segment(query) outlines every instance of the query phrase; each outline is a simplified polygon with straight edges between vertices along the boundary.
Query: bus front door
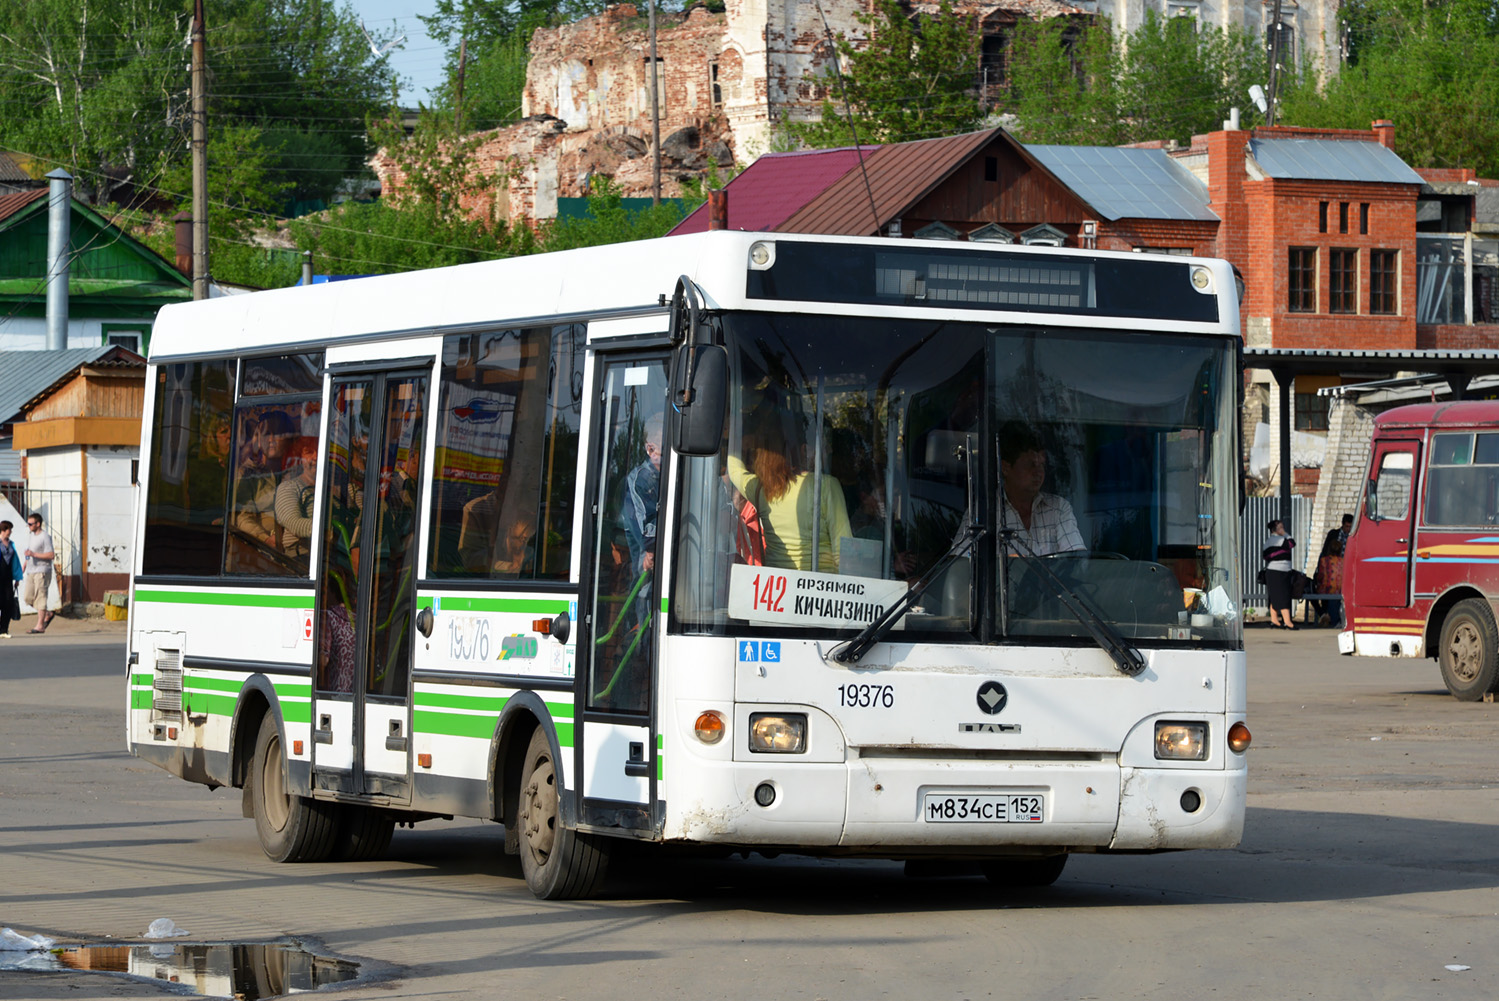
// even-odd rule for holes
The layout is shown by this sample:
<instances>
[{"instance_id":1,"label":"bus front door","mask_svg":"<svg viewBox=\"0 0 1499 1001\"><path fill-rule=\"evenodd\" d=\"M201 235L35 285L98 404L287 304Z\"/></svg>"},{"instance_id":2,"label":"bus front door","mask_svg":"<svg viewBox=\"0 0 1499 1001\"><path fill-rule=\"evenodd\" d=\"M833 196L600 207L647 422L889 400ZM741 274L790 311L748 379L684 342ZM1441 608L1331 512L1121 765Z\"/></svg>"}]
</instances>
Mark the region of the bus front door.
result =
<instances>
[{"instance_id":1,"label":"bus front door","mask_svg":"<svg viewBox=\"0 0 1499 1001\"><path fill-rule=\"evenodd\" d=\"M578 650L587 661L583 671L581 747L576 757L583 800L580 820L586 827L647 831L654 827L651 805L656 799L658 750L652 716L656 662L664 608L657 526L666 485L663 434L668 396L667 360L664 354L602 360L595 400L601 417L592 447L593 534L589 542L589 578L584 590L588 604Z\"/></svg>"},{"instance_id":2,"label":"bus front door","mask_svg":"<svg viewBox=\"0 0 1499 1001\"><path fill-rule=\"evenodd\" d=\"M1361 518L1349 542L1349 554L1353 568L1351 596L1355 606L1404 607L1409 606L1412 559L1414 544L1415 489L1417 479L1419 443L1411 440L1378 440L1375 444Z\"/></svg>"},{"instance_id":3,"label":"bus front door","mask_svg":"<svg viewBox=\"0 0 1499 1001\"><path fill-rule=\"evenodd\" d=\"M317 585L313 720L314 788L407 802L410 797L410 671L417 558L418 502L428 375L419 371L351 375L334 379L328 425Z\"/></svg>"}]
</instances>

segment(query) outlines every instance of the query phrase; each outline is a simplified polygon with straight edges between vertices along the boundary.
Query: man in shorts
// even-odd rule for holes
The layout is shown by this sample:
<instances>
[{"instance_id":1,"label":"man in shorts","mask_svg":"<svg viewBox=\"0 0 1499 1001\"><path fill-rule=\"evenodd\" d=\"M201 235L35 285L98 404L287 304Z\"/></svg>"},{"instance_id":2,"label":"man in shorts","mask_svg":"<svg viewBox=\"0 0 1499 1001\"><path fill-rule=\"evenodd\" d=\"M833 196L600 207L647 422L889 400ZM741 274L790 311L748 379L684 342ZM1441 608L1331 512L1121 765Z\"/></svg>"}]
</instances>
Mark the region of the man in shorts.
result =
<instances>
[{"instance_id":1,"label":"man in shorts","mask_svg":"<svg viewBox=\"0 0 1499 1001\"><path fill-rule=\"evenodd\" d=\"M24 601L38 612L37 625L29 632L37 634L44 632L53 617L53 613L47 609L48 597L54 569L55 549L53 539L43 528L43 519L39 513L33 512L28 517L27 521L31 536L24 551L25 556L23 594Z\"/></svg>"}]
</instances>

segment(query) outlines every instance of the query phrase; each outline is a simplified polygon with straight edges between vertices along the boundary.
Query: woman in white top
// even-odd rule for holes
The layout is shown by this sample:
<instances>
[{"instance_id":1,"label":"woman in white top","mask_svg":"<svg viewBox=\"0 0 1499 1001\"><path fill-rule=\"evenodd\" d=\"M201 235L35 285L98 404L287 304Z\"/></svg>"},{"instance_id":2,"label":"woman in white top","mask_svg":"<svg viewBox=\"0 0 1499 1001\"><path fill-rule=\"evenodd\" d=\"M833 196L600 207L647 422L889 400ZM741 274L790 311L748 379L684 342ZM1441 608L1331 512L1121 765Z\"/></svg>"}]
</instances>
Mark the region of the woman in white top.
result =
<instances>
[{"instance_id":1,"label":"woman in white top","mask_svg":"<svg viewBox=\"0 0 1499 1001\"><path fill-rule=\"evenodd\" d=\"M1294 572L1292 558L1295 542L1286 532L1283 522L1279 519L1268 522L1268 535L1262 554L1265 564L1265 580L1272 626L1289 629L1295 628L1291 613Z\"/></svg>"}]
</instances>

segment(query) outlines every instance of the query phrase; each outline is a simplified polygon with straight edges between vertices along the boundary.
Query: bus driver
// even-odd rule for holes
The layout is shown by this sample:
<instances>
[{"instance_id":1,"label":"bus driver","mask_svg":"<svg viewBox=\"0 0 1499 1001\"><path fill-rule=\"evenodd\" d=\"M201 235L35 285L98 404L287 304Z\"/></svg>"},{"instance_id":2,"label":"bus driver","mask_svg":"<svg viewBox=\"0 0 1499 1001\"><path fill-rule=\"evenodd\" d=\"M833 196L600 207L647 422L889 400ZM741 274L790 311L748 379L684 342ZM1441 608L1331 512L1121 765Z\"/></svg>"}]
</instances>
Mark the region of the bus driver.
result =
<instances>
[{"instance_id":1,"label":"bus driver","mask_svg":"<svg viewBox=\"0 0 1499 1001\"><path fill-rule=\"evenodd\" d=\"M1004 498L1002 528L1014 530L1038 556L1086 549L1070 501L1042 490L1046 478L1047 460L1040 438L1031 428L1019 422L1008 422L999 429L1001 469Z\"/></svg>"}]
</instances>

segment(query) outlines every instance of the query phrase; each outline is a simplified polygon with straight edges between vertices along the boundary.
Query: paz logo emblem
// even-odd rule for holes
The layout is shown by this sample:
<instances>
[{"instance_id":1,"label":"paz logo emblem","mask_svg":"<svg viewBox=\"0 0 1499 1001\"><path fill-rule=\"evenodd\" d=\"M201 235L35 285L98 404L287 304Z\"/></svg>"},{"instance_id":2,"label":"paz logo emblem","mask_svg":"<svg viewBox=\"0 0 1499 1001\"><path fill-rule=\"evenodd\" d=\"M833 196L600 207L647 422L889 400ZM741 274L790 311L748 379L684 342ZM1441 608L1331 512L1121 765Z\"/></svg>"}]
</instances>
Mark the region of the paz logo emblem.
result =
<instances>
[{"instance_id":1,"label":"paz logo emblem","mask_svg":"<svg viewBox=\"0 0 1499 1001\"><path fill-rule=\"evenodd\" d=\"M988 715L996 715L1004 709L1007 703L1008 695L1003 685L995 681L987 681L979 687L977 694L977 703L979 708Z\"/></svg>"}]
</instances>

